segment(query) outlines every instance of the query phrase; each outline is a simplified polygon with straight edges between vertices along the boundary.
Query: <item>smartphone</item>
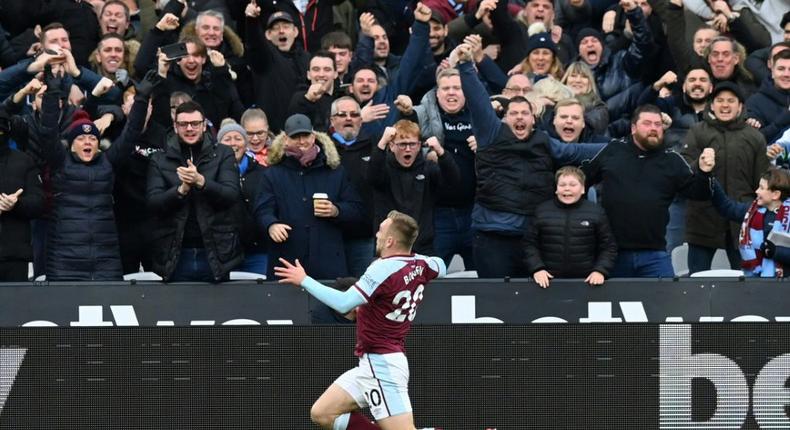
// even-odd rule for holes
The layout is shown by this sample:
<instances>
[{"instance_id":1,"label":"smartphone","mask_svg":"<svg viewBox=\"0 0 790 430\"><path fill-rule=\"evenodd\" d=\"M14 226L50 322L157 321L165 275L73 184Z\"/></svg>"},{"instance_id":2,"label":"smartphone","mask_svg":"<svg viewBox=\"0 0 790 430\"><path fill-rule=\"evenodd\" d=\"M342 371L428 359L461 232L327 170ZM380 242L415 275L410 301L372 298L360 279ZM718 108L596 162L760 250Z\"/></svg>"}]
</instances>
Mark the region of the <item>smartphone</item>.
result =
<instances>
[{"instance_id":1,"label":"smartphone","mask_svg":"<svg viewBox=\"0 0 790 430\"><path fill-rule=\"evenodd\" d=\"M174 61L182 58L187 56L188 54L186 43L174 43L176 44L165 45L160 48L165 55L169 61Z\"/></svg>"}]
</instances>

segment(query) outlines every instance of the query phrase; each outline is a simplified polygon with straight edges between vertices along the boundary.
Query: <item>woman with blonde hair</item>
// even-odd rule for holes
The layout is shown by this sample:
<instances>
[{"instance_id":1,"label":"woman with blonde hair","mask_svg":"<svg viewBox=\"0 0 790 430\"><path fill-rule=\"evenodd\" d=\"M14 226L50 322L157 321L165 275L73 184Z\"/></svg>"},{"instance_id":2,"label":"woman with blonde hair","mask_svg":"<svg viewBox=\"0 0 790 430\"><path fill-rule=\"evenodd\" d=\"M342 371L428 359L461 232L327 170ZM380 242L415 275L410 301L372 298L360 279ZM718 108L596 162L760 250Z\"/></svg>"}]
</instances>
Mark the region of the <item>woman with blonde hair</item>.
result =
<instances>
[{"instance_id":1,"label":"woman with blonde hair","mask_svg":"<svg viewBox=\"0 0 790 430\"><path fill-rule=\"evenodd\" d=\"M552 39L551 34L547 32L545 25L540 22L536 22L529 27L529 31L530 36L527 43L527 55L520 65L521 73L528 75L534 84L542 79L549 76L553 77L559 80L562 76L564 70L561 62L557 55L558 51L556 45ZM513 69L519 69L518 65Z\"/></svg>"},{"instance_id":2,"label":"woman with blonde hair","mask_svg":"<svg viewBox=\"0 0 790 430\"><path fill-rule=\"evenodd\" d=\"M572 90L576 98L584 105L585 111L585 120L593 129L595 134L606 135L609 122L609 115L607 107L600 97L593 73L589 66L581 61L577 61L570 64L560 81Z\"/></svg>"}]
</instances>

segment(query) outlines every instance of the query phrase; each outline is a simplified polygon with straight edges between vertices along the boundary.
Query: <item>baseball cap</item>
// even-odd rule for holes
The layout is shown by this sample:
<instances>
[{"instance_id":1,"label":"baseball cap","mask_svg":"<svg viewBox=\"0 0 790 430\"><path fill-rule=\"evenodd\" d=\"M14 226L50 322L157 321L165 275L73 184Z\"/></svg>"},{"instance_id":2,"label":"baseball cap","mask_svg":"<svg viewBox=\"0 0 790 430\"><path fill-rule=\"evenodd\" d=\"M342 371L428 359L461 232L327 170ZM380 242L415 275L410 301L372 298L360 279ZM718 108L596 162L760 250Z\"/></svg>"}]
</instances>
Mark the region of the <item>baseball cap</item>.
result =
<instances>
[{"instance_id":1,"label":"baseball cap","mask_svg":"<svg viewBox=\"0 0 790 430\"><path fill-rule=\"evenodd\" d=\"M292 137L298 134L311 133L314 131L310 119L306 116L302 114L294 114L289 117L286 121L284 127L284 131L288 137Z\"/></svg>"},{"instance_id":2,"label":"baseball cap","mask_svg":"<svg viewBox=\"0 0 790 430\"><path fill-rule=\"evenodd\" d=\"M280 21L290 22L288 23L294 24L294 20L291 15L285 12L281 11L277 11L270 15L267 21L267 29L272 26L275 22Z\"/></svg>"},{"instance_id":3,"label":"baseball cap","mask_svg":"<svg viewBox=\"0 0 790 430\"><path fill-rule=\"evenodd\" d=\"M739 99L740 103L744 103L745 99L743 92L740 87L736 84L732 82L728 81L724 81L717 84L714 89L711 95L711 99L715 98L719 93L726 90L731 92Z\"/></svg>"}]
</instances>

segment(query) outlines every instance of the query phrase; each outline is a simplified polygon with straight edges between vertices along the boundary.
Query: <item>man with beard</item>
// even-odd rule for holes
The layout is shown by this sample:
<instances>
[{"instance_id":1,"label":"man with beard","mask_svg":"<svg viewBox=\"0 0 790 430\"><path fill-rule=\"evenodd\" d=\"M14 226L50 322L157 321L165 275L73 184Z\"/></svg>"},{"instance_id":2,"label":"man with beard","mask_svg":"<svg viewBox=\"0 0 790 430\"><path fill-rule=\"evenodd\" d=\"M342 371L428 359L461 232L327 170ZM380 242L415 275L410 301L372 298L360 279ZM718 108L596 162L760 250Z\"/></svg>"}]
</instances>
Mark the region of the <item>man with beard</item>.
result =
<instances>
[{"instance_id":1,"label":"man with beard","mask_svg":"<svg viewBox=\"0 0 790 430\"><path fill-rule=\"evenodd\" d=\"M465 43L457 47L462 88L470 111L472 128L478 147L476 155L477 183L475 202L472 212L472 227L475 231L474 246L475 264L479 277L500 278L507 276L530 276L526 269L522 239L535 209L538 205L551 198L554 192L554 172L558 166L578 163L593 156L604 145L567 145L551 139L542 131L534 131L535 120L531 103L522 96L511 97L505 108L503 121L498 118L488 99L488 94L479 79L472 62L472 48Z\"/></svg>"},{"instance_id":2,"label":"man with beard","mask_svg":"<svg viewBox=\"0 0 790 430\"><path fill-rule=\"evenodd\" d=\"M330 136L335 145L340 156L340 161L347 173L350 181L356 188L362 198L364 221L345 228L343 234L346 256L349 272L352 276L361 276L374 257L373 204L373 191L367 179L373 143L371 139L360 135L360 130L362 125L361 108L354 98L346 96L337 99L331 104L330 131Z\"/></svg>"},{"instance_id":3,"label":"man with beard","mask_svg":"<svg viewBox=\"0 0 790 430\"><path fill-rule=\"evenodd\" d=\"M402 58L391 53L388 35L383 27L376 22L372 13L361 13L359 20L360 28L360 36L350 65L349 66L349 71L354 74L359 69L363 67L370 66L376 67L377 71L387 80L391 79L397 74Z\"/></svg>"},{"instance_id":4,"label":"man with beard","mask_svg":"<svg viewBox=\"0 0 790 430\"><path fill-rule=\"evenodd\" d=\"M368 175L368 179L374 190L374 226L383 221L391 210L401 211L417 219L422 227L414 246L415 252L422 254L433 254L434 231L433 227L434 209L439 189L456 189L460 180L460 174L452 156L447 153L435 137L428 138L425 143L438 157L437 163L427 161L421 149L420 128L416 123L408 120L400 120L392 127L387 127L378 144L371 154L370 170L377 173Z\"/></svg>"},{"instance_id":5,"label":"man with beard","mask_svg":"<svg viewBox=\"0 0 790 430\"><path fill-rule=\"evenodd\" d=\"M689 163L693 163L705 148L713 148L716 152L716 167L714 175L730 198L740 202L749 202L755 198L754 190L758 188L761 176L767 170L769 163L766 153L766 142L760 132L746 124L744 113L744 97L739 87L731 82L722 82L716 86L711 96L710 107L702 122L695 124L686 136L682 153ZM738 247L740 224L730 222L720 216L710 202L688 202L686 240L689 244L688 265L690 273L709 270L716 250L726 249L732 269L740 268L740 257Z\"/></svg>"},{"instance_id":6,"label":"man with beard","mask_svg":"<svg viewBox=\"0 0 790 430\"><path fill-rule=\"evenodd\" d=\"M682 95L659 95L665 93L670 93L668 87L677 80L677 75L670 71L644 91L640 99L641 103L655 103L661 110L671 118L671 127L665 131L665 147L679 151L690 128L703 120L703 115L707 106L708 99L713 89L712 79L707 69L700 66L691 68L687 73L683 82ZM685 242L686 213L686 200L682 195L678 195L670 207L670 220L667 226L667 252L671 251Z\"/></svg>"},{"instance_id":7,"label":"man with beard","mask_svg":"<svg viewBox=\"0 0 790 430\"><path fill-rule=\"evenodd\" d=\"M149 163L147 190L148 205L154 218L152 234L152 270L168 282L188 281L193 282L219 282L227 279L229 272L244 261L233 208L239 197L239 174L233 152L228 146L217 144L207 129L206 118L199 103L189 101L178 106L173 123L175 133L168 136L164 151L154 154Z\"/></svg>"},{"instance_id":8,"label":"man with beard","mask_svg":"<svg viewBox=\"0 0 790 430\"><path fill-rule=\"evenodd\" d=\"M610 221L618 247L618 254L611 277L674 277L670 254L666 251L665 232L669 216L668 209L675 196L680 193L690 198L710 199L710 178L708 174L713 168L716 154L712 148L706 148L699 157L699 169L692 169L681 156L665 147L661 112L655 105L643 105L635 110L631 119L631 137L613 140L588 163L582 165L590 185L601 183L604 197L603 206Z\"/></svg>"},{"instance_id":9,"label":"man with beard","mask_svg":"<svg viewBox=\"0 0 790 430\"><path fill-rule=\"evenodd\" d=\"M397 76L390 78L385 86L379 87L376 77L376 72L368 66L358 70L354 73L352 83L349 91L363 107L362 111L363 125L361 135L376 138L382 134L385 124L392 124L395 120L396 111L390 112L389 105L393 103L397 96L407 91L414 86L420 75L420 71L433 60L425 53L429 52L429 22L431 15L431 10L422 3L417 3L414 12L414 22L408 44L403 56ZM360 53L359 45L356 54Z\"/></svg>"},{"instance_id":10,"label":"man with beard","mask_svg":"<svg viewBox=\"0 0 790 430\"><path fill-rule=\"evenodd\" d=\"M320 131L327 131L329 127L328 121L332 102L337 96L339 89L335 88L337 72L333 53L326 51L319 51L312 55L307 72L308 85L305 89L295 92L290 100L288 111L290 114L299 113L303 114L310 118L315 128Z\"/></svg>"}]
</instances>

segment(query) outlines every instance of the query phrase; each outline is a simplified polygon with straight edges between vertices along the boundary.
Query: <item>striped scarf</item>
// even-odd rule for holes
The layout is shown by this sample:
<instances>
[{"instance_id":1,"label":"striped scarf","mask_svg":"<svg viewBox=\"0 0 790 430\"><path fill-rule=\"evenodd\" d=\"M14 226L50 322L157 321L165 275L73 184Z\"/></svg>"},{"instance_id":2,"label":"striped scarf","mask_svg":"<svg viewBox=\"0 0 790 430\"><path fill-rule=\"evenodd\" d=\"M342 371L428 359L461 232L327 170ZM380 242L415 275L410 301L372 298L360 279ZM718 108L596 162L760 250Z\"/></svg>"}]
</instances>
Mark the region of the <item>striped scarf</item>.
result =
<instances>
[{"instance_id":1,"label":"striped scarf","mask_svg":"<svg viewBox=\"0 0 790 430\"><path fill-rule=\"evenodd\" d=\"M766 277L783 277L783 267L771 259L765 258L760 248L765 240L764 227L766 208L757 205L756 199L751 204L745 215L741 225L739 237L739 249L742 260L742 268L755 276ZM790 199L784 201L778 211L770 231L790 232Z\"/></svg>"}]
</instances>

